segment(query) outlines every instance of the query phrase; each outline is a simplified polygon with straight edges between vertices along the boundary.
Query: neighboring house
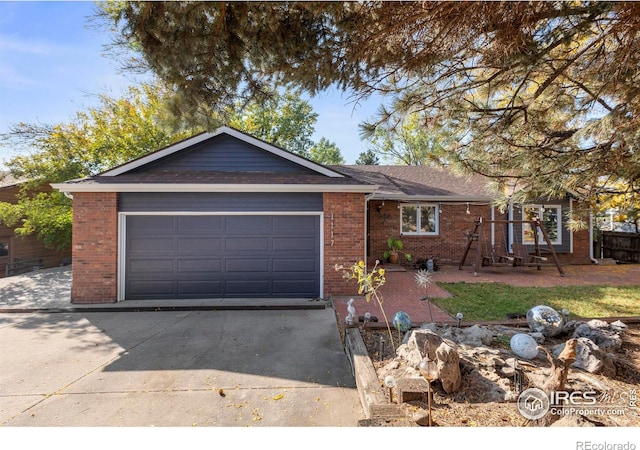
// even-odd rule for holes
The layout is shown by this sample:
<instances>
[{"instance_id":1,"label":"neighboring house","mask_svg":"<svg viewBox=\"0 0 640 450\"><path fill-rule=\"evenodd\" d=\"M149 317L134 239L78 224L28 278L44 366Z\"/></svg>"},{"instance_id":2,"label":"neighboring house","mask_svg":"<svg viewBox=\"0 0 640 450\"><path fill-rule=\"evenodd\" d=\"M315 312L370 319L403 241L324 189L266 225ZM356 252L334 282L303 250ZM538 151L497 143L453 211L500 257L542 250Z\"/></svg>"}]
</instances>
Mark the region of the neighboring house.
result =
<instances>
[{"instance_id":1,"label":"neighboring house","mask_svg":"<svg viewBox=\"0 0 640 450\"><path fill-rule=\"evenodd\" d=\"M348 266L361 259L380 258L390 235L402 236L406 251L418 256L437 256L442 263L458 263L466 244L466 236L479 216L491 217L491 195L481 178L454 177L445 170L425 167L353 166L323 166L231 128L223 127L212 133L203 133L147 155L93 177L52 185L57 189L72 195L74 203L72 303L98 303L134 299L249 297L253 298L320 297L354 294L356 286L346 283L336 265Z\"/></svg>"},{"instance_id":2,"label":"neighboring house","mask_svg":"<svg viewBox=\"0 0 640 450\"><path fill-rule=\"evenodd\" d=\"M15 232L15 227L8 227L0 222L0 277L11 275L39 268L55 267L70 262L71 254L71 249L60 251L46 248L42 242L34 235L24 236L18 236ZM6 172L0 172L0 202L15 204L21 187L22 182L13 178ZM51 187L44 185L40 192L50 191Z\"/></svg>"}]
</instances>

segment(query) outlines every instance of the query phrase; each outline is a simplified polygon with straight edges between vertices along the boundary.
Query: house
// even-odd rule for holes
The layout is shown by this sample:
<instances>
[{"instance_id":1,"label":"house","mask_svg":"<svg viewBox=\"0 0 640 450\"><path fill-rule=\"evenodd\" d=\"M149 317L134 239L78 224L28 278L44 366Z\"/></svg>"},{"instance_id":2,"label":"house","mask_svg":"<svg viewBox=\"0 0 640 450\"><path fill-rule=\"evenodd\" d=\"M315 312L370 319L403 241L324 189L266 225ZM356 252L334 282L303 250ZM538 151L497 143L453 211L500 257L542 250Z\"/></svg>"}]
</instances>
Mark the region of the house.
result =
<instances>
[{"instance_id":1,"label":"house","mask_svg":"<svg viewBox=\"0 0 640 450\"><path fill-rule=\"evenodd\" d=\"M545 227L554 250L562 264L587 264L591 263L589 230L573 232L566 226L565 219L578 199L570 194L560 199L543 199L524 205L511 204L504 213L494 207L495 193L488 186L486 178L480 175L467 176L457 175L444 168L417 166L335 166L338 171L363 182L374 184L380 187L367 200L367 256L370 263L383 258L384 251L388 250L387 239L392 236L401 238L404 252L412 255L413 259L423 259L436 258L440 264L459 264L468 242L467 237L472 231L477 220L481 217L488 222L484 229L485 233L481 238L488 246L503 254L511 253L513 243L523 244L532 253L535 247L533 231L527 223L517 223L538 218ZM543 254L548 254L548 247L542 236L538 236L539 246ZM508 220L512 223L499 223Z\"/></svg>"},{"instance_id":2,"label":"house","mask_svg":"<svg viewBox=\"0 0 640 450\"><path fill-rule=\"evenodd\" d=\"M406 249L417 254L438 254L443 262L457 262L465 245L465 234L477 216L492 214L491 196L480 179L457 178L442 169L371 166L323 166L231 128L223 127L214 132L202 133L92 177L52 185L73 197L74 210L72 303L98 303L137 299L181 299L234 297L257 298L318 297L353 295L355 286L346 283L333 267L380 255L389 235L401 235L406 242Z\"/></svg>"},{"instance_id":3,"label":"house","mask_svg":"<svg viewBox=\"0 0 640 450\"><path fill-rule=\"evenodd\" d=\"M14 227L9 227L0 222L0 278L38 268L56 267L69 262L71 257L71 249L60 251L47 248L35 235L23 236L16 235ZM0 202L15 204L23 182L12 177L6 172L0 172ZM44 192L52 190L46 185L37 192Z\"/></svg>"}]
</instances>

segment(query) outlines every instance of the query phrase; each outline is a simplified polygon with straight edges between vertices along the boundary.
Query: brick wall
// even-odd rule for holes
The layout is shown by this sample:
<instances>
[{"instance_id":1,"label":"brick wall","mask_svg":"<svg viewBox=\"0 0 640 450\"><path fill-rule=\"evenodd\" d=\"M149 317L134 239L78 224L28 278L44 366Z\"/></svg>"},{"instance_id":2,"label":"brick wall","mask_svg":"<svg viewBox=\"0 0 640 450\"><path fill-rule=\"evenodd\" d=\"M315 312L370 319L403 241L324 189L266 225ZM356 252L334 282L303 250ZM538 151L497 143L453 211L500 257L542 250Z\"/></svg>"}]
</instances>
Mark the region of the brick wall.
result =
<instances>
[{"instance_id":1,"label":"brick wall","mask_svg":"<svg viewBox=\"0 0 640 450\"><path fill-rule=\"evenodd\" d=\"M112 303L117 301L117 238L118 220L117 193L74 193L73 210L74 216L73 239L73 278L71 296L72 303Z\"/></svg>"},{"instance_id":2,"label":"brick wall","mask_svg":"<svg viewBox=\"0 0 640 450\"><path fill-rule=\"evenodd\" d=\"M370 263L378 259L382 261L384 252L388 247L387 241L390 236L400 237L403 243L403 252L411 254L414 260L421 258L426 259L433 257L437 258L439 264L459 264L467 244L466 234L473 230L475 220L481 216L489 220L491 216L490 206L469 204L469 214L466 213L467 207L466 203L453 205L441 204L439 216L439 234L431 236L400 236L400 211L398 202L385 201L383 206L381 201L370 201L370 214L369 259ZM502 217L496 210L496 218ZM401 263L407 262L401 257ZM467 262L471 261L468 256Z\"/></svg>"},{"instance_id":3,"label":"brick wall","mask_svg":"<svg viewBox=\"0 0 640 450\"><path fill-rule=\"evenodd\" d=\"M561 264L593 264L589 256L589 248L590 242L588 229L586 230L580 230L573 233L573 253L557 254L558 259Z\"/></svg>"},{"instance_id":4,"label":"brick wall","mask_svg":"<svg viewBox=\"0 0 640 450\"><path fill-rule=\"evenodd\" d=\"M469 208L470 214L466 214L467 204L440 204L439 234L434 236L399 236L400 228L400 216L399 203L391 201L371 201L370 206L369 264L373 263L376 259L383 260L383 252L388 249L387 239L391 236L400 237L404 246L403 251L412 255L414 260L419 258L426 259L433 257L437 258L439 264L458 265L463 257L467 243L466 236L474 227L474 222L479 217L489 220L491 216L491 206L476 205L470 204ZM589 230L582 230L573 233L573 253L556 253L561 264L590 264L589 253ZM507 243L508 232L504 224L494 224L494 239L496 254L504 254ZM486 223L483 227L483 238L487 243L491 242L491 225ZM465 265L473 264L475 256L475 245L465 261ZM501 214L496 207L493 214L496 220L506 220L506 214ZM400 263L407 263L402 257Z\"/></svg>"},{"instance_id":5,"label":"brick wall","mask_svg":"<svg viewBox=\"0 0 640 450\"><path fill-rule=\"evenodd\" d=\"M364 194L353 193L324 193L323 198L324 224L324 297L333 296L356 295L358 287L354 280L347 282L342 277L342 271L335 271L336 264L348 267L364 258L365 246L364 212L365 204Z\"/></svg>"}]
</instances>

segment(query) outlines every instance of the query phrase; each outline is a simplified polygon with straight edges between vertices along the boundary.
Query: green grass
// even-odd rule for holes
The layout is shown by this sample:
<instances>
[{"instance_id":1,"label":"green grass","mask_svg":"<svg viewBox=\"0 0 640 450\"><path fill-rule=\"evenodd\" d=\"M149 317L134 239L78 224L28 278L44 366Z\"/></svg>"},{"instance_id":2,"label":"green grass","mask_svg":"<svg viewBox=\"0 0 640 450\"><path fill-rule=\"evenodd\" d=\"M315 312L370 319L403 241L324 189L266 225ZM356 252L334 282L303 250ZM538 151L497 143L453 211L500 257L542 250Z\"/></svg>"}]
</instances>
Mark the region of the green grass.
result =
<instances>
[{"instance_id":1,"label":"green grass","mask_svg":"<svg viewBox=\"0 0 640 450\"><path fill-rule=\"evenodd\" d=\"M570 312L570 318L589 317L640 316L640 286L611 287L607 286L522 287L516 287L499 283L439 283L437 284L454 295L450 298L432 298L432 302L452 315L462 312L465 320L483 321L488 320L504 320L507 314L514 313L525 314L531 307L542 304L549 306L559 311L566 307Z\"/></svg>"}]
</instances>

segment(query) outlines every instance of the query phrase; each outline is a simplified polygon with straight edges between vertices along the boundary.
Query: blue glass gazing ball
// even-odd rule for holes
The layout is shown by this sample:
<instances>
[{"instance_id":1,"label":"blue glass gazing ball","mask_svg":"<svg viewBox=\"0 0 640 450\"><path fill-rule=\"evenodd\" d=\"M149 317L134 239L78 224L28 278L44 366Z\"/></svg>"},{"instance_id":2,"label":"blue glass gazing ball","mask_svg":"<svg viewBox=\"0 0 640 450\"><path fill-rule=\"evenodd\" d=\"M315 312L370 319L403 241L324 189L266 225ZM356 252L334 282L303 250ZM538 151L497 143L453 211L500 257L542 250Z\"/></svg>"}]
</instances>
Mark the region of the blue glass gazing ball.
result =
<instances>
[{"instance_id":1,"label":"blue glass gazing ball","mask_svg":"<svg viewBox=\"0 0 640 450\"><path fill-rule=\"evenodd\" d=\"M411 328L411 321L410 317L406 312L402 311L397 311L394 315L392 319L392 323L395 329L401 332L405 332Z\"/></svg>"}]
</instances>

